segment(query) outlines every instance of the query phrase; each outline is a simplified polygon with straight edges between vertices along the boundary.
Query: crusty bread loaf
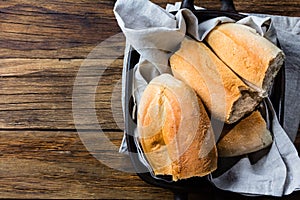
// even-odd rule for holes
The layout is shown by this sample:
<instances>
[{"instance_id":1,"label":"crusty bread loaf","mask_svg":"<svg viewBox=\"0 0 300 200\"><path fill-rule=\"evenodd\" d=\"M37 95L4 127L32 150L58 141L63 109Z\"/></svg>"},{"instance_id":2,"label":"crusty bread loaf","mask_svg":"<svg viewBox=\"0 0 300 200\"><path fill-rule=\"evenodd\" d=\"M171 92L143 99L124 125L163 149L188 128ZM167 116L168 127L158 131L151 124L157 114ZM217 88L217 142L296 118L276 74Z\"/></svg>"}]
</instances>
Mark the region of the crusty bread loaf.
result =
<instances>
[{"instance_id":1,"label":"crusty bread loaf","mask_svg":"<svg viewBox=\"0 0 300 200\"><path fill-rule=\"evenodd\" d=\"M225 63L249 85L259 91L261 96L266 97L272 85L275 76L283 64L284 58L284 53L275 45L263 37L256 33L256 31L248 26L234 23L224 23L213 29L206 38L206 41L220 59Z\"/></svg>"},{"instance_id":2,"label":"crusty bread loaf","mask_svg":"<svg viewBox=\"0 0 300 200\"><path fill-rule=\"evenodd\" d=\"M266 123L262 117L259 111L254 111L251 115L243 119L234 126L227 134L220 138L217 144L218 152L219 157L228 157L237 156L257 151L262 149L268 146L272 143L272 137L266 126Z\"/></svg>"},{"instance_id":3,"label":"crusty bread loaf","mask_svg":"<svg viewBox=\"0 0 300 200\"><path fill-rule=\"evenodd\" d=\"M187 37L182 41L180 49L171 56L170 61L170 66L175 77L183 81L193 88L200 97L212 115L214 117L227 123L233 123L240 119L247 113L252 112L261 99L257 93L251 89L245 84L202 42L199 42Z\"/></svg>"},{"instance_id":4,"label":"crusty bread loaf","mask_svg":"<svg viewBox=\"0 0 300 200\"><path fill-rule=\"evenodd\" d=\"M153 79L146 88L141 98L138 108L138 119L137 124L140 143L148 161L156 175L172 175L174 181L180 179L184 179L196 176L204 176L215 170L217 166L217 153L213 131L210 126L210 121L204 107L194 91L190 87L184 83L167 74L163 74Z\"/></svg>"}]
</instances>

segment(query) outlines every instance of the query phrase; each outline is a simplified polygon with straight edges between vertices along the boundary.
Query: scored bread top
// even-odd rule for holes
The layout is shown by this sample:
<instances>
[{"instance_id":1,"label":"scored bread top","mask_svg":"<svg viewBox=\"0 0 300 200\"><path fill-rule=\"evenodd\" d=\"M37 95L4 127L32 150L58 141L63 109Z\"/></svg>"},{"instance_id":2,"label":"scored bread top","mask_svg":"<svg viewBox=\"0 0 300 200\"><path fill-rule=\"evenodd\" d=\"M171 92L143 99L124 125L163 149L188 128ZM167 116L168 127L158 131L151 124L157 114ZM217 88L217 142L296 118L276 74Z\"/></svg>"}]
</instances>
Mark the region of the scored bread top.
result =
<instances>
[{"instance_id":1,"label":"scored bread top","mask_svg":"<svg viewBox=\"0 0 300 200\"><path fill-rule=\"evenodd\" d=\"M251 89L222 62L204 43L196 41L187 37L182 41L180 49L173 54L170 59L170 66L175 77L183 81L193 88L200 97L212 115L216 118L227 123L233 123L238 120L247 113L253 110L260 100L255 92Z\"/></svg>"},{"instance_id":2,"label":"scored bread top","mask_svg":"<svg viewBox=\"0 0 300 200\"><path fill-rule=\"evenodd\" d=\"M236 73L246 81L251 86L260 92L262 96L266 96L267 92L270 88L273 80L279 70L283 64L284 56L283 52L278 47L268 40L257 33L255 29L245 25L234 23L225 23L217 26L210 32L206 38L206 41L220 59L225 63Z\"/></svg>"},{"instance_id":3,"label":"scored bread top","mask_svg":"<svg viewBox=\"0 0 300 200\"><path fill-rule=\"evenodd\" d=\"M191 88L182 82L167 74L163 74L153 79L146 88L142 96L138 109L138 127L139 139L146 157L154 171L155 175L172 175L173 180L183 179L195 176L203 176L208 174L216 169L217 155L214 137L212 130L210 127L210 121L202 103Z\"/></svg>"}]
</instances>

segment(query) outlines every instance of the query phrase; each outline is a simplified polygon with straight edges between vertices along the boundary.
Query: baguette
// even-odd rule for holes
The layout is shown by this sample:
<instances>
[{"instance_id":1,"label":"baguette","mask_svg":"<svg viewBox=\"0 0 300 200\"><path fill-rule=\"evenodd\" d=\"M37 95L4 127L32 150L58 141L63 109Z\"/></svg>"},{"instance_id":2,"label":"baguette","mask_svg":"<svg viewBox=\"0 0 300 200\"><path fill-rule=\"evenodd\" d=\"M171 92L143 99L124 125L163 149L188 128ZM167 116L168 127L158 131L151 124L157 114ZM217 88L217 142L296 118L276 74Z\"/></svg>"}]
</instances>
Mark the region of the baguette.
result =
<instances>
[{"instance_id":1,"label":"baguette","mask_svg":"<svg viewBox=\"0 0 300 200\"><path fill-rule=\"evenodd\" d=\"M236 73L250 86L258 91L262 97L266 97L272 86L273 81L276 75L282 66L285 58L283 51L281 50L275 45L265 38L260 35L253 29L245 25L233 23L225 23L215 27L207 36L206 41L220 59Z\"/></svg>"},{"instance_id":2,"label":"baguette","mask_svg":"<svg viewBox=\"0 0 300 200\"><path fill-rule=\"evenodd\" d=\"M237 156L257 151L267 147L272 143L272 138L271 134L267 128L266 123L262 117L259 111L254 111L251 115L243 119L219 140L217 144L218 152L219 157L228 157Z\"/></svg>"},{"instance_id":3,"label":"baguette","mask_svg":"<svg viewBox=\"0 0 300 200\"><path fill-rule=\"evenodd\" d=\"M181 81L177 80L172 76L168 74L163 74L153 79L146 88L141 98L138 108L138 119L137 123L139 140L147 159L153 170L155 175L172 175L173 180L176 181L180 179L184 179L196 176L204 176L214 171L217 167L217 153L213 131L210 126L210 121L203 105L201 101L192 89Z\"/></svg>"},{"instance_id":4,"label":"baguette","mask_svg":"<svg viewBox=\"0 0 300 200\"><path fill-rule=\"evenodd\" d=\"M170 58L170 66L175 77L183 81L195 90L213 117L230 124L236 122L246 114L254 110L254 109L261 100L257 92L256 92L250 88L242 81L204 44L187 37L182 41L180 49L173 54Z\"/></svg>"}]
</instances>

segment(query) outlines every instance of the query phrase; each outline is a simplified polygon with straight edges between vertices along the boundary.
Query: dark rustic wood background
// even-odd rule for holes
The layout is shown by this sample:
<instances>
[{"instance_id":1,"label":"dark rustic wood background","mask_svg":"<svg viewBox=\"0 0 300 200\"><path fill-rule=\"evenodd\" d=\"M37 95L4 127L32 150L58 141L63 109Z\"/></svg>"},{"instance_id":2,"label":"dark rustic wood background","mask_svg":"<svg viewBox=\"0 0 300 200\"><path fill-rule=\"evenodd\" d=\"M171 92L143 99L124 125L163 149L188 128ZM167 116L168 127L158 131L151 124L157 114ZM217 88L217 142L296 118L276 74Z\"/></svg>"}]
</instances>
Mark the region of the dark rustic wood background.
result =
<instances>
[{"instance_id":1,"label":"dark rustic wood background","mask_svg":"<svg viewBox=\"0 0 300 200\"><path fill-rule=\"evenodd\" d=\"M107 0L55 0L51 1L39 0L0 0L0 198L86 198L173 199L172 192L148 185L141 180L133 173L123 172L110 168L92 156L93 152L88 152L79 137L74 124L72 108L72 94L74 81L79 68L92 50L103 41L120 32L112 11L115 1ZM122 68L122 56L124 45L124 38L118 34L110 45L90 57L91 69L103 74L102 78L97 87L95 102L98 120L105 134L117 148L121 141L123 130L123 119L120 100L121 87L120 83ZM235 4L238 11L293 16L300 16L300 0L255 0L251 1L235 0ZM219 9L219 0L208 0L204 1L195 1L196 5L214 9ZM88 115L93 108L86 105L77 109ZM224 199L240 199L241 197L226 193L222 194ZM175 1L160 0L152 0L163 7L167 4ZM121 165L130 168L130 162L123 156ZM211 199L215 198L214 194L209 192L203 193L205 199ZM300 199L299 193L295 193L284 199ZM89 123L83 115L81 121L83 125ZM299 151L300 147L300 138L295 142ZM272 199L267 196L258 199ZM83 90L82 96L86 95ZM197 198L196 194L191 197Z\"/></svg>"}]
</instances>

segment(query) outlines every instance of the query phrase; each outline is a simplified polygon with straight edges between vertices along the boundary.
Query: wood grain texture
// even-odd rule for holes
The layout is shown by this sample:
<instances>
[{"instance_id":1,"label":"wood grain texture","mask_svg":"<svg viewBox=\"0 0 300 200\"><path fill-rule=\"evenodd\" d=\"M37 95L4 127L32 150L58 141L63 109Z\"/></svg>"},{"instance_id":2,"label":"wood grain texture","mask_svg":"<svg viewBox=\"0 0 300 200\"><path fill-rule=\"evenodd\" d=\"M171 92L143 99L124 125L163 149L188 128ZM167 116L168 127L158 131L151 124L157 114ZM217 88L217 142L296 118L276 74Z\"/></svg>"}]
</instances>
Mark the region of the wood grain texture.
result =
<instances>
[{"instance_id":1,"label":"wood grain texture","mask_svg":"<svg viewBox=\"0 0 300 200\"><path fill-rule=\"evenodd\" d=\"M260 13L277 15L292 16L299 16L300 10L300 4L299 0L280 0L282 1L274 0L254 0L250 1L238 0L233 0L234 3L237 11L241 12L252 13ZM194 1L195 5L209 9L220 9L220 1L218 0L196 0ZM160 0L152 0L152 2L156 3L162 6L163 8L168 3L172 4L177 1L167 0L164 1Z\"/></svg>"},{"instance_id":2,"label":"wood grain texture","mask_svg":"<svg viewBox=\"0 0 300 200\"><path fill-rule=\"evenodd\" d=\"M65 1L57 0L48 2L43 0L34 1L34 0L25 1L21 0L10 0L8 1L0 1L0 22L1 26L0 37L0 58L85 58L95 46L110 37L120 32L113 13L113 8L115 1L109 0L96 0L98 1L84 0L79 1L71 0ZM299 16L300 10L300 0L282 0L284 1L270 0L263 1L259 0L249 1L235 0L237 10L243 12L250 12L274 14L278 15ZM220 5L218 0L209 0L205 1L195 1L195 4L204 7L211 9L219 9ZM173 3L176 1L157 0L152 1L165 8L167 3ZM94 55L99 58L109 54L105 54Z\"/></svg>"},{"instance_id":3,"label":"wood grain texture","mask_svg":"<svg viewBox=\"0 0 300 200\"><path fill-rule=\"evenodd\" d=\"M124 126L121 105L121 87L120 82L122 70L124 45L125 37L121 34L113 13L114 0L2 0L0 4L0 185L0 198L40 198L125 199L172 199L173 195L170 191L148 185L133 173L119 171L108 166L114 166L132 172L132 166L127 157L117 153L117 149L121 142ZM256 0L252 1L234 0L237 11L262 13L293 16L299 16L300 10L300 0ZM236 194L208 190L198 194L191 194L189 199L250 199ZM196 0L196 5L212 9L220 9L219 0L208 0L204 1ZM163 8L168 3L175 3L170 0L152 0ZM282 199L299 199L299 192ZM300 136L299 133L295 143L298 150L300 150ZM95 131L99 124L104 132ZM79 104L72 105L76 99L80 100ZM270 197L262 197L256 199L275 199ZM96 112L96 123L93 118L93 112ZM74 99L74 88L78 88ZM110 143L102 143L108 139ZM79 127L80 131L75 130Z\"/></svg>"},{"instance_id":4,"label":"wood grain texture","mask_svg":"<svg viewBox=\"0 0 300 200\"><path fill-rule=\"evenodd\" d=\"M91 59L87 60L77 59L70 60L46 59L2 59L0 63L0 127L5 129L9 128L66 129L74 129L73 111L82 113L81 125L89 125L88 119L91 111L95 110L98 118L97 124L99 123L103 129L117 129L119 130L123 128L123 118L121 106L121 85L122 59L113 60L109 59ZM72 98L80 98L83 102L76 107L72 107ZM75 96L73 92L76 76L78 81L76 87L79 91ZM89 101L95 104L91 105L87 103ZM95 99L92 98L95 94ZM77 72L81 69L80 73Z\"/></svg>"},{"instance_id":5,"label":"wood grain texture","mask_svg":"<svg viewBox=\"0 0 300 200\"><path fill-rule=\"evenodd\" d=\"M139 192L143 191L144 195L139 199L166 198L171 198L171 193L160 188L152 187L142 181L133 173L124 172L109 168L96 159L86 150L76 132L52 131L0 131L0 150L1 154L0 161L0 184L1 182L0 195L1 198L81 198L85 199L96 198L106 199L110 198L123 199L127 198L136 199ZM118 146L121 141L122 132L106 132L106 137ZM126 157L122 159L122 164L131 167L130 161ZM110 151L101 146L103 154ZM112 162L121 162L121 158L117 159L112 159Z\"/></svg>"},{"instance_id":6,"label":"wood grain texture","mask_svg":"<svg viewBox=\"0 0 300 200\"><path fill-rule=\"evenodd\" d=\"M76 131L38 131L31 130L27 131L0 131L0 184L1 182L0 195L1 198L57 198L112 199L155 199L159 198L164 199L172 199L173 195L171 191L151 186L143 181L134 173L128 173L132 168L131 163L126 156L122 156L105 145L95 147L93 151L88 151ZM236 200L250 199L245 197L236 194L218 191L216 194L209 190L199 188L200 194L190 194L190 199L224 199ZM120 145L123 132L106 132L98 137L102 138L106 137L116 147ZM123 167L127 172L120 171L107 166L107 161L116 166ZM281 199L297 199L296 193ZM91 135L84 139L94 140L94 132L90 131ZM256 199L259 200L275 199L270 197L262 197ZM99 161L91 155L103 155ZM106 156L112 154L116 157L112 157Z\"/></svg>"},{"instance_id":7,"label":"wood grain texture","mask_svg":"<svg viewBox=\"0 0 300 200\"><path fill-rule=\"evenodd\" d=\"M53 1L49 2L45 1L0 1L0 22L1 26L0 39L0 58L8 57L29 58L85 58L88 54L97 44L120 31L113 14L112 9L115 1Z\"/></svg>"}]
</instances>

